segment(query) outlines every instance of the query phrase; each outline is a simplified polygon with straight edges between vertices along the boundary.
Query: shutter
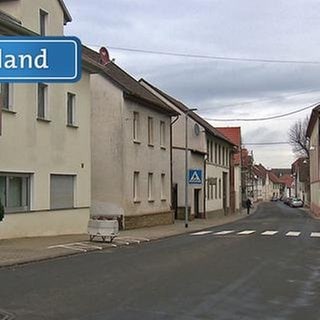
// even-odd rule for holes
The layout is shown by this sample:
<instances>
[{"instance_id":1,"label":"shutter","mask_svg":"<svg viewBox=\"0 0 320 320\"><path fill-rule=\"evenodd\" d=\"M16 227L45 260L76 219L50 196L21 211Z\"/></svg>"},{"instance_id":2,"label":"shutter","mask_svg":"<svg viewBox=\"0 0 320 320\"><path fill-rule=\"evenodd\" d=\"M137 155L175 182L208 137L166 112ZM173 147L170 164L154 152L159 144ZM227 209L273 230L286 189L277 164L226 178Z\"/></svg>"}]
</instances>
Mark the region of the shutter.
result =
<instances>
[{"instance_id":1,"label":"shutter","mask_svg":"<svg viewBox=\"0 0 320 320\"><path fill-rule=\"evenodd\" d=\"M74 208L74 176L70 175L51 175L50 186L50 209L59 209Z\"/></svg>"}]
</instances>

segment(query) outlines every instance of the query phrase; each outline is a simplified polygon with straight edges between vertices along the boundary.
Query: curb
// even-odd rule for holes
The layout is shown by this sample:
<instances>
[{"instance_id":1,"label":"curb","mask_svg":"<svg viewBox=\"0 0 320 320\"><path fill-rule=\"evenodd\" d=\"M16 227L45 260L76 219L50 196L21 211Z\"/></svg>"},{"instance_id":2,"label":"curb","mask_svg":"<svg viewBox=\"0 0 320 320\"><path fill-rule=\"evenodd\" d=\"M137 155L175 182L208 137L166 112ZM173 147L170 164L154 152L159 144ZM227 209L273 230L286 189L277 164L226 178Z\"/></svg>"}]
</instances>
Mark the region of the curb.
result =
<instances>
[{"instance_id":1,"label":"curb","mask_svg":"<svg viewBox=\"0 0 320 320\"><path fill-rule=\"evenodd\" d=\"M93 249L87 252L71 252L64 254L49 256L41 258L38 258L30 260L24 260L0 265L0 269L12 268L31 264L38 263L66 258L73 256L78 256L86 254L93 253L99 251L103 251L113 249L109 247L105 247L101 250L97 249ZM149 239L150 241L142 243L148 243L168 239L174 237L192 233L198 231L203 231L219 226L236 222L236 221L241 220L247 218L255 213L260 203L255 206L253 210L252 209L249 215L244 212L238 213L239 218L232 221L221 221L221 223L193 230L186 230L173 234L158 237ZM116 247L126 247L126 244L120 244ZM7 320L7 318L2 319L0 316L0 320ZM1 316L1 309L0 314Z\"/></svg>"}]
</instances>

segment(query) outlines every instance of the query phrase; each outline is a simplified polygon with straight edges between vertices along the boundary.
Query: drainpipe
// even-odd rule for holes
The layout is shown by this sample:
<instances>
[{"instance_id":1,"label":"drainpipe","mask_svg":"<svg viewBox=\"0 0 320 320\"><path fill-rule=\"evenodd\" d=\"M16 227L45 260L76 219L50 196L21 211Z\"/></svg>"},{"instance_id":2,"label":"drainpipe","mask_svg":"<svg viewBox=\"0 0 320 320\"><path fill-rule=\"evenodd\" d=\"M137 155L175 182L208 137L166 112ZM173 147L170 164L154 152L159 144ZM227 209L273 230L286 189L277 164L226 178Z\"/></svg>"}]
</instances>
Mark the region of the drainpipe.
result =
<instances>
[{"instance_id":1,"label":"drainpipe","mask_svg":"<svg viewBox=\"0 0 320 320\"><path fill-rule=\"evenodd\" d=\"M172 146L173 144L172 138L173 126L173 125L179 118L179 116L175 116L177 117L170 123L170 179L171 193L171 197L170 201L171 205L171 211L173 207L172 201L173 185L173 150ZM173 220L174 222L175 218L175 216Z\"/></svg>"},{"instance_id":2,"label":"drainpipe","mask_svg":"<svg viewBox=\"0 0 320 320\"><path fill-rule=\"evenodd\" d=\"M208 151L204 157L204 165L203 182L203 209L204 219L206 219L207 218L206 213L206 198L207 192L206 173L206 166L208 155Z\"/></svg>"}]
</instances>

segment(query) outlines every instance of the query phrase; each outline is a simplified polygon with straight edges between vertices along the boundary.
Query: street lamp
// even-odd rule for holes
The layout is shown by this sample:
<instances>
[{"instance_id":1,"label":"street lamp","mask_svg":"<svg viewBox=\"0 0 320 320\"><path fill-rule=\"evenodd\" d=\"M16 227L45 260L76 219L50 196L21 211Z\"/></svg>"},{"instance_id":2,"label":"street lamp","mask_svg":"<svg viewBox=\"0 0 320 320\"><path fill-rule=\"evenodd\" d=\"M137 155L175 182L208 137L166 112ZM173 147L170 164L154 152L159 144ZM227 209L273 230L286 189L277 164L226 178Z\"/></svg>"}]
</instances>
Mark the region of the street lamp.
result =
<instances>
[{"instance_id":1,"label":"street lamp","mask_svg":"<svg viewBox=\"0 0 320 320\"><path fill-rule=\"evenodd\" d=\"M185 113L185 228L188 228L188 117L189 113L197 110L197 108L190 108L192 109L188 109Z\"/></svg>"}]
</instances>

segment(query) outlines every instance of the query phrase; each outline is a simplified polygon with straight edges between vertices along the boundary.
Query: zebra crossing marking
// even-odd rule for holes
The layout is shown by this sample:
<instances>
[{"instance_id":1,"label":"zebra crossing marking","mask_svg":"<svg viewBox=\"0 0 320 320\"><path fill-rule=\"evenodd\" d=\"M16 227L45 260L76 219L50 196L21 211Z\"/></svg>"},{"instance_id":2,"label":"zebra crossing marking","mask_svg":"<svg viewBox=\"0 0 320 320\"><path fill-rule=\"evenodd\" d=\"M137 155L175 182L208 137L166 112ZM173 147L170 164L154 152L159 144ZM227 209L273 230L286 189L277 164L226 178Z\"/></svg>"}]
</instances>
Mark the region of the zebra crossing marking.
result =
<instances>
[{"instance_id":1,"label":"zebra crossing marking","mask_svg":"<svg viewBox=\"0 0 320 320\"><path fill-rule=\"evenodd\" d=\"M223 231L215 232L214 235L225 235L230 234L234 232L234 230L225 230Z\"/></svg>"},{"instance_id":2,"label":"zebra crossing marking","mask_svg":"<svg viewBox=\"0 0 320 320\"><path fill-rule=\"evenodd\" d=\"M278 233L280 231L272 230L269 230L262 232L261 235L266 236L272 236Z\"/></svg>"},{"instance_id":3,"label":"zebra crossing marking","mask_svg":"<svg viewBox=\"0 0 320 320\"><path fill-rule=\"evenodd\" d=\"M241 231L236 234L240 235L248 235L252 234L256 232L256 230L243 230L245 231Z\"/></svg>"},{"instance_id":4,"label":"zebra crossing marking","mask_svg":"<svg viewBox=\"0 0 320 320\"><path fill-rule=\"evenodd\" d=\"M320 237L320 232L312 232L310 236L311 237Z\"/></svg>"},{"instance_id":5,"label":"zebra crossing marking","mask_svg":"<svg viewBox=\"0 0 320 320\"><path fill-rule=\"evenodd\" d=\"M194 236L198 236L210 234L214 231L201 231L199 232L192 233L189 235Z\"/></svg>"},{"instance_id":6,"label":"zebra crossing marking","mask_svg":"<svg viewBox=\"0 0 320 320\"><path fill-rule=\"evenodd\" d=\"M302 233L300 232L294 231L290 231L286 233L286 236L293 237L297 237Z\"/></svg>"}]
</instances>

